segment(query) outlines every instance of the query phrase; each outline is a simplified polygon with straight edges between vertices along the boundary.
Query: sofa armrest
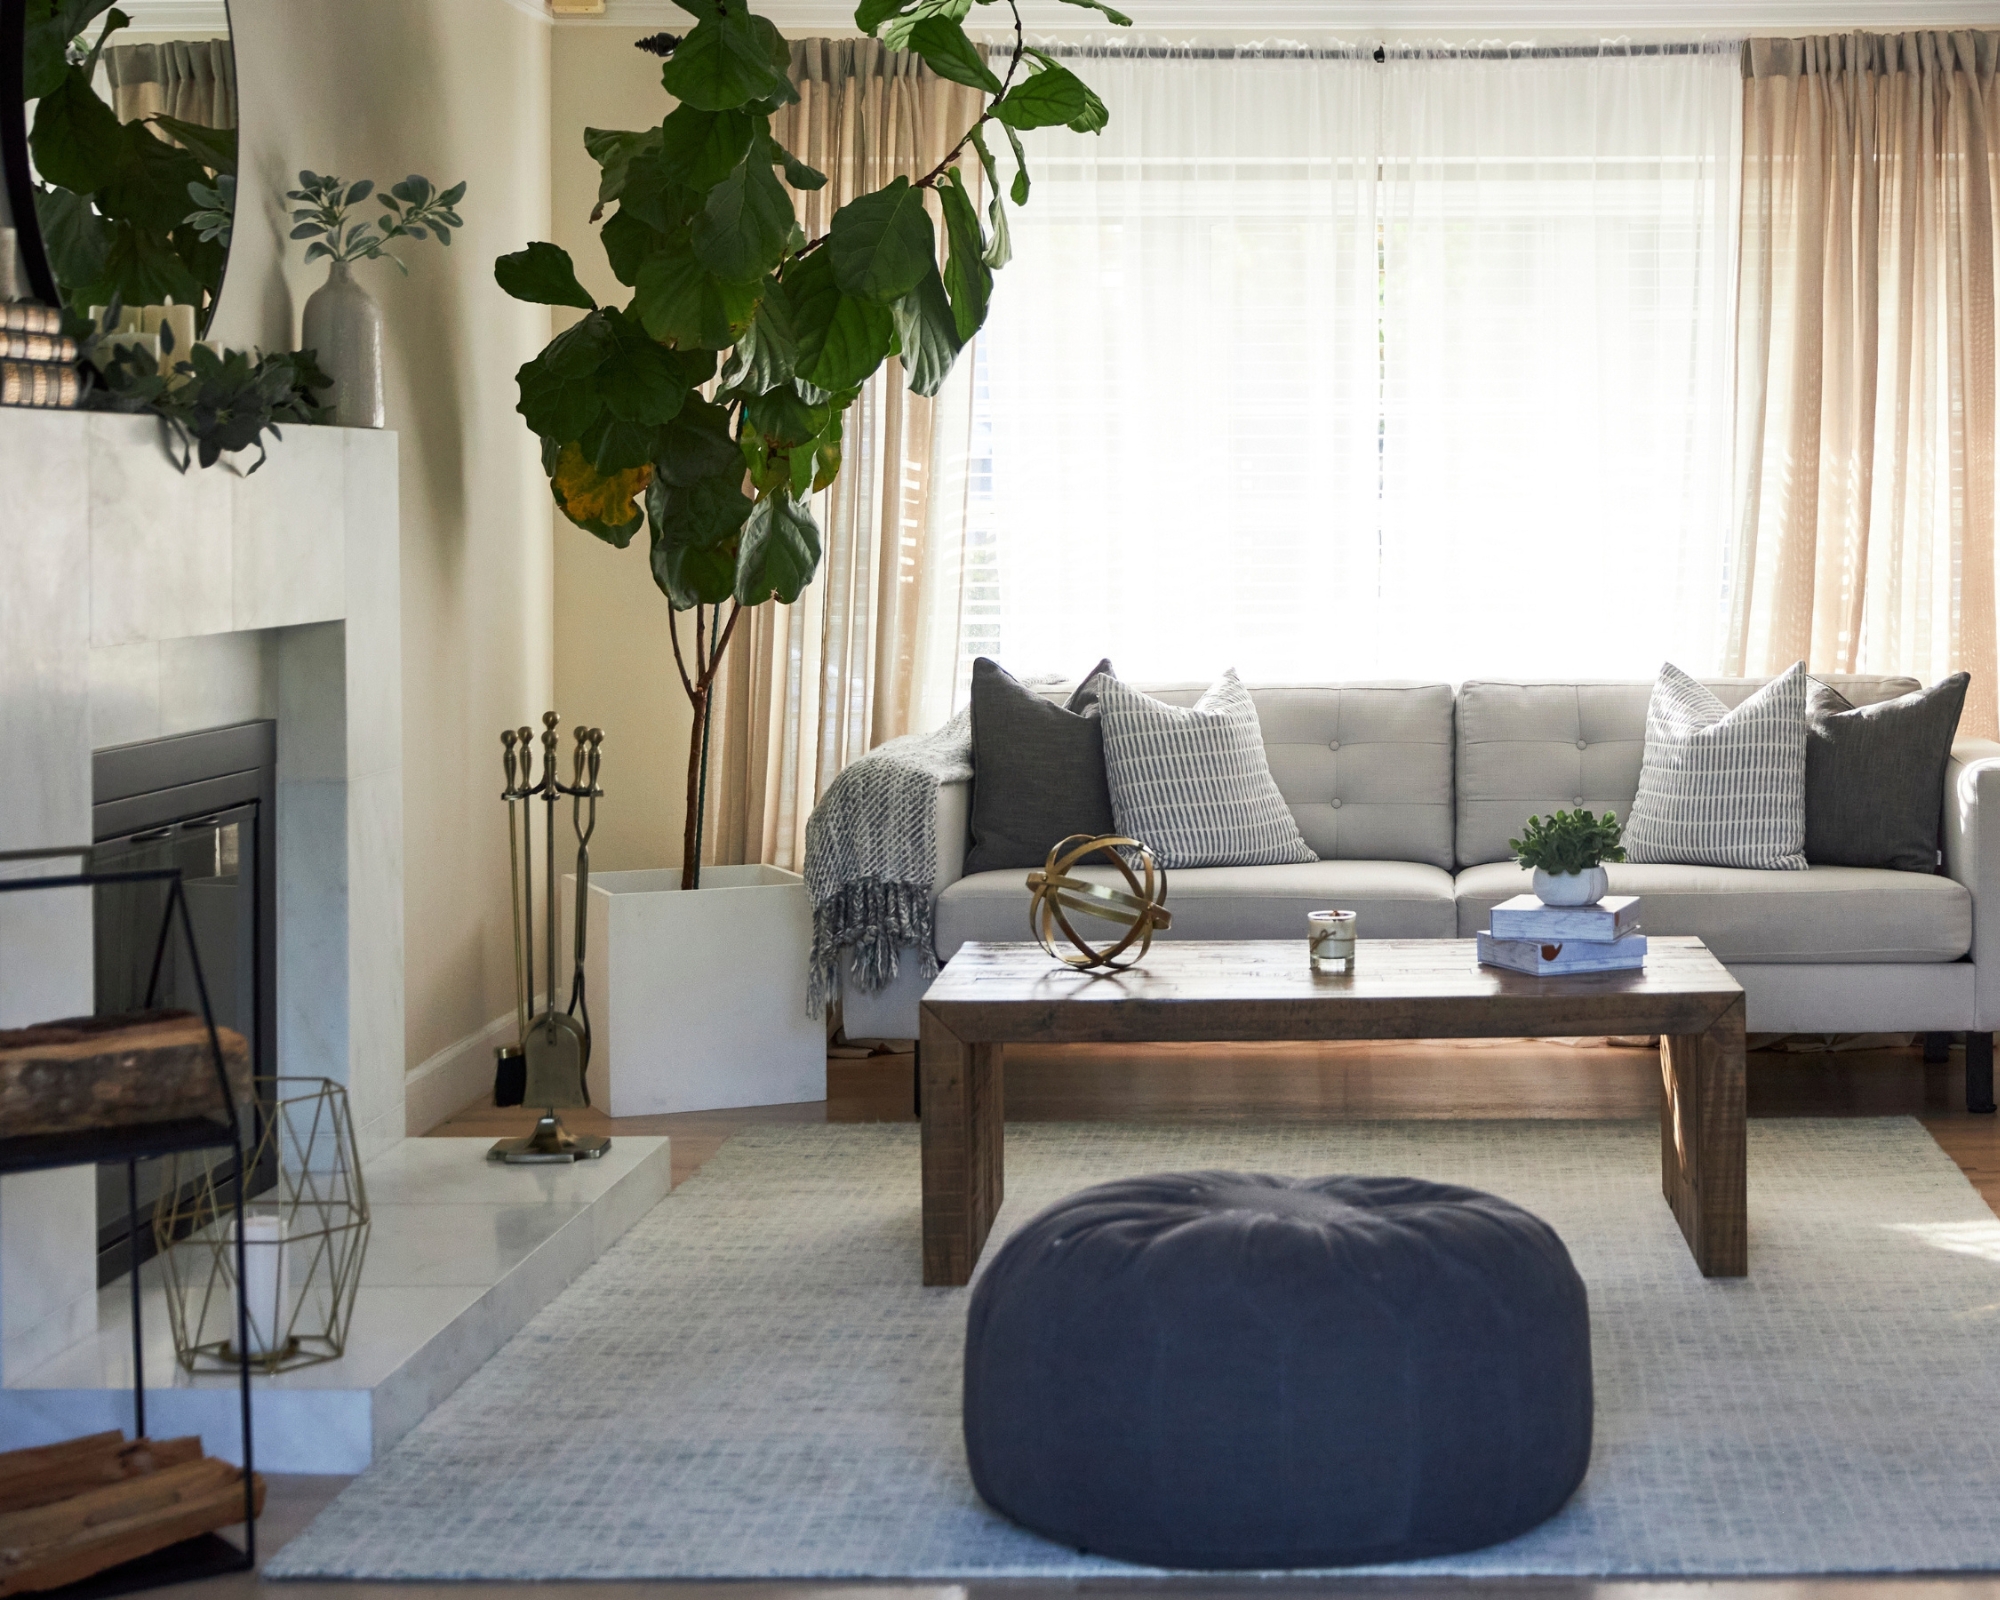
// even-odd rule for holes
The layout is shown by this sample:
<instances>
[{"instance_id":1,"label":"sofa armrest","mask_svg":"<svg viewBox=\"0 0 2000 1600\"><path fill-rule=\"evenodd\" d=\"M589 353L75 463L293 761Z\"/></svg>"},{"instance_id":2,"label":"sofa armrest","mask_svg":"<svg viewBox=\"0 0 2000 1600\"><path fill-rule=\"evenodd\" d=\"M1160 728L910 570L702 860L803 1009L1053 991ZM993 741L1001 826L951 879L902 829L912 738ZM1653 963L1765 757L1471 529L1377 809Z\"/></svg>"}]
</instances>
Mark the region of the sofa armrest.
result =
<instances>
[{"instance_id":1,"label":"sofa armrest","mask_svg":"<svg viewBox=\"0 0 2000 1600\"><path fill-rule=\"evenodd\" d=\"M1942 835L1945 872L1970 891L1973 899L1974 1029L1988 1032L2000 1026L2000 742L1964 739L1953 746L1947 768Z\"/></svg>"}]
</instances>

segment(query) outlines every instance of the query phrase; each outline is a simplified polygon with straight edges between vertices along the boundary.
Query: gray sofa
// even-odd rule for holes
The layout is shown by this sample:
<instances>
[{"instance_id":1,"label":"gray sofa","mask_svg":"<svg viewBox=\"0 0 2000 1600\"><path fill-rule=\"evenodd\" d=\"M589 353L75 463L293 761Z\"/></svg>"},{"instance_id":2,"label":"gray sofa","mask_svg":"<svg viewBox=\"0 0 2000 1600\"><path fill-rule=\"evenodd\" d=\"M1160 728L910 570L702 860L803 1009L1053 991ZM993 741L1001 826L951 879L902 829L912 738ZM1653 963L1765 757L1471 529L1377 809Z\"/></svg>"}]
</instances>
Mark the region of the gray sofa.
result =
<instances>
[{"instance_id":1,"label":"gray sofa","mask_svg":"<svg viewBox=\"0 0 2000 1600\"><path fill-rule=\"evenodd\" d=\"M1581 805L1626 815L1637 790L1650 682L1467 681L1464 685L1396 683L1253 686L1271 772L1319 862L1302 865L1184 869L1169 875L1174 939L1304 938L1306 911L1335 905L1357 910L1365 937L1471 937L1497 902L1529 889L1529 874L1511 861L1508 843L1529 813ZM1821 865L1798 872L1639 864L1610 865L1611 892L1641 894L1649 934L1701 936L1744 986L1752 1032L1967 1031L1969 1078L2000 1020L2000 744L1970 740L1955 747L1945 786L1942 870L1937 875ZM947 961L964 942L1029 939L1023 869L963 875L972 783L947 784L939 793L936 955ZM910 960L889 987L872 995L846 984L843 1023L850 1037L915 1037L925 981ZM1904 678L1829 676L1854 705L1892 698L1919 686ZM1707 680L1725 704L1741 702L1763 679ZM1192 705L1205 685L1145 686L1162 699Z\"/></svg>"}]
</instances>

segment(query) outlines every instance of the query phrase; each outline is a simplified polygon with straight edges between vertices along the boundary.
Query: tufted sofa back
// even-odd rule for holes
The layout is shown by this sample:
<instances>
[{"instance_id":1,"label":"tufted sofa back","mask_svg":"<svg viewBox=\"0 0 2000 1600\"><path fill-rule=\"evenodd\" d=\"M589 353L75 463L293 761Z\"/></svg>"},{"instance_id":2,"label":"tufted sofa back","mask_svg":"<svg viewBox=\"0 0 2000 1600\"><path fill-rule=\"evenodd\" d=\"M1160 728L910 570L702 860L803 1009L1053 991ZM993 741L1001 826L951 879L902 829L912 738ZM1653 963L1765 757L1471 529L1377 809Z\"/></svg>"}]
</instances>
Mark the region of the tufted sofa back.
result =
<instances>
[{"instance_id":1,"label":"tufted sofa back","mask_svg":"<svg viewBox=\"0 0 2000 1600\"><path fill-rule=\"evenodd\" d=\"M1529 814L1584 806L1594 811L1610 810L1624 820L1635 797L1642 759L1651 681L1468 681L1461 687L1457 703L1456 852L1460 867L1510 859L1509 842ZM1920 687L1914 678L1827 674L1822 677L1857 705L1893 698ZM1741 678L1703 680L1725 705L1736 706L1769 679Z\"/></svg>"},{"instance_id":2,"label":"tufted sofa back","mask_svg":"<svg viewBox=\"0 0 2000 1600\"><path fill-rule=\"evenodd\" d=\"M1307 843L1322 859L1413 860L1450 870L1453 864L1453 691L1448 683L1362 683L1356 684L1249 686L1258 714L1271 772ZM1147 693L1176 706L1194 705L1208 684L1137 684ZM1073 686L1037 685L1037 690L1060 702Z\"/></svg>"}]
</instances>

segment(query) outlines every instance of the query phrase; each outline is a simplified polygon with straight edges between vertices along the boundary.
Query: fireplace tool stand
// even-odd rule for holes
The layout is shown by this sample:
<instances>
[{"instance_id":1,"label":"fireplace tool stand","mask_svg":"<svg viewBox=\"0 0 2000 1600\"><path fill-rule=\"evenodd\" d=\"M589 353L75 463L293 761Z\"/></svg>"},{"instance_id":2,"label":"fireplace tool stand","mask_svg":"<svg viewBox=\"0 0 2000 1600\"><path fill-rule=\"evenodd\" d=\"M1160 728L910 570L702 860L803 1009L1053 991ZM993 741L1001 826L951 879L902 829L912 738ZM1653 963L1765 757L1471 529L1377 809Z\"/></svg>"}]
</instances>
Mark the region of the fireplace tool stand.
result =
<instances>
[{"instance_id":1,"label":"fireplace tool stand","mask_svg":"<svg viewBox=\"0 0 2000 1600\"><path fill-rule=\"evenodd\" d=\"M534 779L533 730L527 726L501 733L509 820L517 1042L497 1048L496 1086L517 1078L521 1085L520 1103L545 1107L531 1135L495 1142L488 1158L510 1164L562 1163L602 1157L611 1144L604 1135L571 1133L563 1126L557 1111L590 1104L587 1083L591 1038L585 978L589 844L595 825L603 730L578 726L574 731L571 782L564 784L558 774L559 715L552 711L543 716L541 777ZM557 947L556 808L563 797L569 797L577 845L573 974L567 1009L558 1010ZM535 1001L534 809L538 800L543 806L544 957L545 987L539 1013Z\"/></svg>"}]
</instances>

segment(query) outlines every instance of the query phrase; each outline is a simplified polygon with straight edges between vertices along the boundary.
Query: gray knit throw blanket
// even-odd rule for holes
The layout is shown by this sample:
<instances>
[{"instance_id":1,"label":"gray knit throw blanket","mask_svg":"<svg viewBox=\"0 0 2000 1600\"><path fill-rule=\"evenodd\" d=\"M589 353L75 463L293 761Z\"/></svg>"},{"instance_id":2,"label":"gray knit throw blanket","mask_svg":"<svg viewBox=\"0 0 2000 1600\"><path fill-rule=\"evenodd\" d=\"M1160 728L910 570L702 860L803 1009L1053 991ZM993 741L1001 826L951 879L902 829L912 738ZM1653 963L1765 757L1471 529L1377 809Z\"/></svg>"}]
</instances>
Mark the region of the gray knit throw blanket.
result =
<instances>
[{"instance_id":1,"label":"gray knit throw blanket","mask_svg":"<svg viewBox=\"0 0 2000 1600\"><path fill-rule=\"evenodd\" d=\"M805 878L815 908L808 1007L816 1017L835 993L843 948L852 950L851 980L869 992L879 991L897 977L900 946L914 945L925 977L939 970L934 951L937 791L942 784L971 776L970 711L962 711L937 731L890 740L841 770L813 811L807 823Z\"/></svg>"}]
</instances>

